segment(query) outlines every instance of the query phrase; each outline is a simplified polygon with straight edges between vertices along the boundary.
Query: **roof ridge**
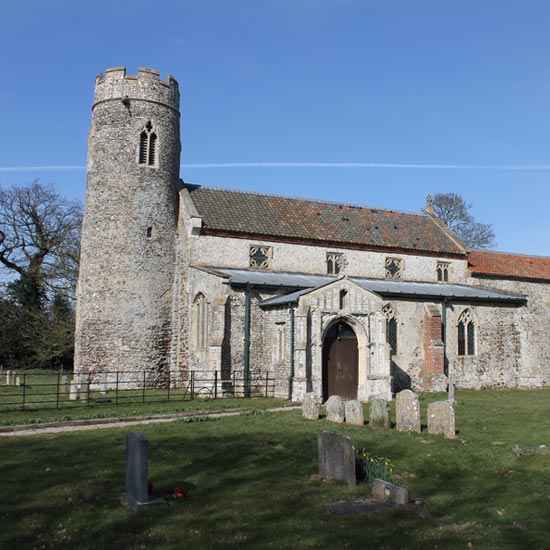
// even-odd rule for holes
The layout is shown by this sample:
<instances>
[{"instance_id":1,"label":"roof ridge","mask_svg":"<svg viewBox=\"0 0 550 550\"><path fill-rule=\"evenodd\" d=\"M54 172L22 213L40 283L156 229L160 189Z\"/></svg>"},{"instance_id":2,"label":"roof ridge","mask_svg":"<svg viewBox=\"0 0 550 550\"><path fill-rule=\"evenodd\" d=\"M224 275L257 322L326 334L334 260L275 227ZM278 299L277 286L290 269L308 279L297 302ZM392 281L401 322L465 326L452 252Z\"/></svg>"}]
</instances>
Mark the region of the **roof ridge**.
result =
<instances>
[{"instance_id":1,"label":"roof ridge","mask_svg":"<svg viewBox=\"0 0 550 550\"><path fill-rule=\"evenodd\" d=\"M318 204L327 204L339 206L345 206L353 208L368 210L372 210L404 214L417 216L423 219L429 218L424 212L419 213L407 211L364 205L347 203L335 201L315 199L271 193L260 193L252 191L226 188L183 182L185 186L189 187L206 189L210 190L221 191L238 194L288 199Z\"/></svg>"},{"instance_id":2,"label":"roof ridge","mask_svg":"<svg viewBox=\"0 0 550 550\"><path fill-rule=\"evenodd\" d=\"M511 252L491 250L480 249L474 250L468 250L468 255L472 253L486 253L502 255L511 256L523 257L528 258L533 258L550 260L550 256L545 256L529 254Z\"/></svg>"}]
</instances>

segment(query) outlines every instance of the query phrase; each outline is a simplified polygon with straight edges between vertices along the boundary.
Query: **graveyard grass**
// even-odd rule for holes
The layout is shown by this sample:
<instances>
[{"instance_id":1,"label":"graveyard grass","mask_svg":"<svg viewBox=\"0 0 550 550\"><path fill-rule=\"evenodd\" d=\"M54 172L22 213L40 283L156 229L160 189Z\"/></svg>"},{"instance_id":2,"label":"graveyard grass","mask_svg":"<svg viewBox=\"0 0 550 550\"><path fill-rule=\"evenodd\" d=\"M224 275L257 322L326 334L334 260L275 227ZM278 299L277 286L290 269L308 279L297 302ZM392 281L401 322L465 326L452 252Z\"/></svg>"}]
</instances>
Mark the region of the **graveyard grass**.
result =
<instances>
[{"instance_id":1,"label":"graveyard grass","mask_svg":"<svg viewBox=\"0 0 550 550\"><path fill-rule=\"evenodd\" d=\"M550 513L550 454L515 456L512 447L533 448L550 443L550 390L525 391L503 390L495 391L457 391L456 423L458 432L455 441L425 433L427 405L443 395L421 395L423 433L407 434L398 431L303 420L299 411L276 413L253 411L242 416L206 421L180 421L168 424L32 437L0 439L2 479L0 542L2 548L72 549L289 548L474 549L550 548L547 532ZM401 507L352 518L327 514L326 503L360 498L370 491L365 484L350 488L340 483L317 481L317 433L325 428L351 436L356 447L390 459L395 466L396 482L409 488L413 496L425 502L419 509ZM125 457L125 434L139 429L149 438L149 478L159 493L183 485L189 495L166 505L138 511L122 505L118 498L124 487Z\"/></svg>"}]
</instances>

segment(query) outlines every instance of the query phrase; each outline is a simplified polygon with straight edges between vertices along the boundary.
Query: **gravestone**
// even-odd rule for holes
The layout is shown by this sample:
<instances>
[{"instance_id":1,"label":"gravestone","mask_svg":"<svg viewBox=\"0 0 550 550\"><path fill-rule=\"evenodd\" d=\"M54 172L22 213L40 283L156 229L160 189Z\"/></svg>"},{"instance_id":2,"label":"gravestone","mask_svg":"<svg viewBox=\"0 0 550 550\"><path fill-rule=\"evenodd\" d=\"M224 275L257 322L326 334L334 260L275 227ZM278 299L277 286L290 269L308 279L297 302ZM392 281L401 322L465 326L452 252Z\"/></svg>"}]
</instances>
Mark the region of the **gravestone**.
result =
<instances>
[{"instance_id":1,"label":"gravestone","mask_svg":"<svg viewBox=\"0 0 550 550\"><path fill-rule=\"evenodd\" d=\"M349 400L344 403L345 413L345 419L346 423L348 423L363 426L364 424L364 413L362 404L356 400Z\"/></svg>"},{"instance_id":2,"label":"gravestone","mask_svg":"<svg viewBox=\"0 0 550 550\"><path fill-rule=\"evenodd\" d=\"M78 384L73 380L70 385L69 398L71 400L78 400Z\"/></svg>"},{"instance_id":3,"label":"gravestone","mask_svg":"<svg viewBox=\"0 0 550 550\"><path fill-rule=\"evenodd\" d=\"M83 401L88 401L89 396L90 384L89 380L85 379L84 379L80 381L79 395L79 399Z\"/></svg>"},{"instance_id":4,"label":"gravestone","mask_svg":"<svg viewBox=\"0 0 550 550\"><path fill-rule=\"evenodd\" d=\"M316 394L309 392L311 393L306 393L303 404L302 409L302 416L307 419L311 420L315 420L319 419L319 411L320 407L319 400L315 395Z\"/></svg>"},{"instance_id":5,"label":"gravestone","mask_svg":"<svg viewBox=\"0 0 550 550\"><path fill-rule=\"evenodd\" d=\"M334 422L340 423L344 422L345 414L345 410L343 401L341 397L336 395L329 397L325 404L327 415L327 420Z\"/></svg>"},{"instance_id":6,"label":"gravestone","mask_svg":"<svg viewBox=\"0 0 550 550\"><path fill-rule=\"evenodd\" d=\"M389 429L391 426L391 415L389 402L385 399L375 398L370 401L370 405L369 424L372 427L379 427Z\"/></svg>"},{"instance_id":7,"label":"gravestone","mask_svg":"<svg viewBox=\"0 0 550 550\"><path fill-rule=\"evenodd\" d=\"M125 491L122 496L123 501L135 507L139 507L151 504L156 504L167 503L163 498L150 498L149 492L148 473L148 441L144 434L140 432L132 432L126 436L126 470Z\"/></svg>"},{"instance_id":8,"label":"gravestone","mask_svg":"<svg viewBox=\"0 0 550 550\"><path fill-rule=\"evenodd\" d=\"M398 431L413 432L421 433L421 429L420 408L417 394L412 391L407 389L400 392L396 395L396 426Z\"/></svg>"},{"instance_id":9,"label":"gravestone","mask_svg":"<svg viewBox=\"0 0 550 550\"><path fill-rule=\"evenodd\" d=\"M451 439L455 438L455 417L453 405L448 401L440 401L432 403L428 406L428 432L434 434L440 434L447 438Z\"/></svg>"},{"instance_id":10,"label":"gravestone","mask_svg":"<svg viewBox=\"0 0 550 550\"><path fill-rule=\"evenodd\" d=\"M19 375L18 374L15 378L15 385L17 386L21 386L21 379Z\"/></svg>"},{"instance_id":11,"label":"gravestone","mask_svg":"<svg viewBox=\"0 0 550 550\"><path fill-rule=\"evenodd\" d=\"M403 505L408 504L410 497L410 493L408 489L380 479L375 479L372 484L372 493L375 498L378 498L384 501L389 501L399 505Z\"/></svg>"},{"instance_id":12,"label":"gravestone","mask_svg":"<svg viewBox=\"0 0 550 550\"><path fill-rule=\"evenodd\" d=\"M59 380L59 393L62 394L66 394L67 390L68 379L67 375L62 375Z\"/></svg>"},{"instance_id":13,"label":"gravestone","mask_svg":"<svg viewBox=\"0 0 550 550\"><path fill-rule=\"evenodd\" d=\"M107 393L107 375L104 371L102 374L101 372L100 385L100 392L102 395L106 395Z\"/></svg>"},{"instance_id":14,"label":"gravestone","mask_svg":"<svg viewBox=\"0 0 550 550\"><path fill-rule=\"evenodd\" d=\"M11 385L11 383L12 371L8 369L6 372L6 385Z\"/></svg>"},{"instance_id":15,"label":"gravestone","mask_svg":"<svg viewBox=\"0 0 550 550\"><path fill-rule=\"evenodd\" d=\"M353 443L350 437L333 432L327 431L321 431L318 436L319 475L326 480L341 480L351 486L356 486L355 451Z\"/></svg>"}]
</instances>

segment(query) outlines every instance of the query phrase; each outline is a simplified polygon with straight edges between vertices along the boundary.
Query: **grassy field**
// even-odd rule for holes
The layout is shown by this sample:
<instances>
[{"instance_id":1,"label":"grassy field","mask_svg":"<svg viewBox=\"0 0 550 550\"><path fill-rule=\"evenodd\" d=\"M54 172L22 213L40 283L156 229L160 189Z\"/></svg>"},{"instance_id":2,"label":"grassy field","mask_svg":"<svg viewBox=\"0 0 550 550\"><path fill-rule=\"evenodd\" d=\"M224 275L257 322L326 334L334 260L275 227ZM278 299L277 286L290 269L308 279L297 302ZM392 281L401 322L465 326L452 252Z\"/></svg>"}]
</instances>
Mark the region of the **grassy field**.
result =
<instances>
[{"instance_id":1,"label":"grassy field","mask_svg":"<svg viewBox=\"0 0 550 550\"><path fill-rule=\"evenodd\" d=\"M550 443L550 391L457 391L457 440L447 440L425 433L413 435L389 431L303 420L299 412L267 413L258 411L242 416L202 422L181 422L141 427L150 442L150 479L160 493L183 484L189 497L163 506L137 511L122 505L118 499L124 485L125 433L140 428L107 430L0 440L0 465L2 473L0 548L75 549L277 548L478 549L550 549L550 455L515 456L512 447L533 448ZM389 458L395 464L396 481L410 488L413 497L423 499L422 513L404 508L351 517L335 516L326 512L327 502L358 499L370 491L364 484L351 489L335 482L321 482L311 476L317 472L317 433L325 428L351 435L357 447ZM426 404L443 396L420 396L425 421Z\"/></svg>"},{"instance_id":2,"label":"grassy field","mask_svg":"<svg viewBox=\"0 0 550 550\"><path fill-rule=\"evenodd\" d=\"M200 381L196 385L193 400L189 387L177 389L162 389L130 390L122 388L118 393L111 389L104 395L96 388L92 389L85 395L89 400L69 400L68 385L58 387L60 376L56 373L29 370L18 373L22 386L5 385L5 377L0 377L0 425L28 424L58 421L96 419L129 416L190 412L200 410L218 410L243 407L266 408L285 404L281 399L265 398L251 399L240 397L225 397L218 399L212 399L212 391L205 391Z\"/></svg>"}]
</instances>

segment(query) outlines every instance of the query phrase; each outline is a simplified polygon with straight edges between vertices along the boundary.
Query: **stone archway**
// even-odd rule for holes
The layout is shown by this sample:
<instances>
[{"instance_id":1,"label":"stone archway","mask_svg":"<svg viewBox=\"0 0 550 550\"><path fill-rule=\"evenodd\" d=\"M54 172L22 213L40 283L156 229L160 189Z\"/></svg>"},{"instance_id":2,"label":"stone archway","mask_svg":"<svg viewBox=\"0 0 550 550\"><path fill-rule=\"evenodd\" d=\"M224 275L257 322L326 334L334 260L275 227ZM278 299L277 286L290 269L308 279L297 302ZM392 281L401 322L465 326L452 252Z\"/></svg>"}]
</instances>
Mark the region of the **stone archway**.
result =
<instances>
[{"instance_id":1,"label":"stone archway","mask_svg":"<svg viewBox=\"0 0 550 550\"><path fill-rule=\"evenodd\" d=\"M323 399L327 399L332 395L339 395L345 399L357 399L359 376L358 362L359 355L357 335L349 323L340 319L329 328L323 339L323 359L322 363Z\"/></svg>"}]
</instances>

